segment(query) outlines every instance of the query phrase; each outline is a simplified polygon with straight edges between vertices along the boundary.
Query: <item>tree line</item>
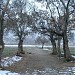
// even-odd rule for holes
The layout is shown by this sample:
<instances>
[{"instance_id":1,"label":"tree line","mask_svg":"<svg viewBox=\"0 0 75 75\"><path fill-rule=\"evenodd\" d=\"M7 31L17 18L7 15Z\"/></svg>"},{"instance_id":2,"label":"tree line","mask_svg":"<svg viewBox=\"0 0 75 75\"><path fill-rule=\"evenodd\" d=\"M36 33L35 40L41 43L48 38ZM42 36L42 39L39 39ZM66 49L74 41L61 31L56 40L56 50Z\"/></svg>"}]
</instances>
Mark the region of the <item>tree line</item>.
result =
<instances>
[{"instance_id":1,"label":"tree line","mask_svg":"<svg viewBox=\"0 0 75 75\"><path fill-rule=\"evenodd\" d=\"M53 50L52 54L58 54L60 56L61 51L60 50L60 42L62 38L63 40L63 46L64 56L65 60L70 61L70 60L74 60L74 59L71 55L68 44L68 35L72 28L73 30L75 26L75 0L37 0L37 1L42 3L43 5L44 1L46 3L45 8L46 6L46 10L36 10L38 9L35 4L36 3L29 3L28 1L24 0L18 0L12 1L12 3L8 0L4 2L3 0L0 0L0 62L1 60L1 56L4 48L4 44L3 37L5 31L6 31L12 30L14 33L14 35L18 36L18 49L17 54L26 53L23 50L23 42L26 36L31 33L37 33L37 32L44 35L49 36L49 39L51 42ZM56 41L58 41L58 48L56 48Z\"/></svg>"}]
</instances>

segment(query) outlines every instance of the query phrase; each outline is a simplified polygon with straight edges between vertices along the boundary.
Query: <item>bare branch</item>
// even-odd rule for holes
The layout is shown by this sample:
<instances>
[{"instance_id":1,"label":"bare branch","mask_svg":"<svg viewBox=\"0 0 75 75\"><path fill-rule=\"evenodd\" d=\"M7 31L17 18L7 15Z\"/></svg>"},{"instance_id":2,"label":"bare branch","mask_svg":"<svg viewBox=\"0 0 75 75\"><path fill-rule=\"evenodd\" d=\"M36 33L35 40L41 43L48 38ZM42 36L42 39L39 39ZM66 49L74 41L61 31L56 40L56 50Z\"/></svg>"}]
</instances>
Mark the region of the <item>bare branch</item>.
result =
<instances>
[{"instance_id":1,"label":"bare branch","mask_svg":"<svg viewBox=\"0 0 75 75\"><path fill-rule=\"evenodd\" d=\"M6 12L7 8L8 5L10 0L7 0L7 2L3 9L4 12Z\"/></svg>"},{"instance_id":2,"label":"bare branch","mask_svg":"<svg viewBox=\"0 0 75 75\"><path fill-rule=\"evenodd\" d=\"M66 6L64 2L62 1L64 0L60 0L62 3L65 9L66 9Z\"/></svg>"},{"instance_id":3,"label":"bare branch","mask_svg":"<svg viewBox=\"0 0 75 75\"><path fill-rule=\"evenodd\" d=\"M68 0L67 6L67 10L68 8L69 4L71 0Z\"/></svg>"},{"instance_id":4,"label":"bare branch","mask_svg":"<svg viewBox=\"0 0 75 75\"><path fill-rule=\"evenodd\" d=\"M52 3L56 8L59 16L60 18L60 13L58 8L52 1Z\"/></svg>"}]
</instances>

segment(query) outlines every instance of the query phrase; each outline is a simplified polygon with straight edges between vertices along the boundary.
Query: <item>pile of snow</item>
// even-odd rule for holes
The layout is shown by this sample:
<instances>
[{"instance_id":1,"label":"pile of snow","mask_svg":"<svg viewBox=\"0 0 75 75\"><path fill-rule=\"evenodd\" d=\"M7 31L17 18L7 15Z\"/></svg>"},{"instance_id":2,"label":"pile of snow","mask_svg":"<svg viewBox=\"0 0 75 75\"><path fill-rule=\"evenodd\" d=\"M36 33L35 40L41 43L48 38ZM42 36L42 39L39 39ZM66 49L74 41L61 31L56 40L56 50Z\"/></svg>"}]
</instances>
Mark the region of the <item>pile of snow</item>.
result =
<instances>
[{"instance_id":1,"label":"pile of snow","mask_svg":"<svg viewBox=\"0 0 75 75\"><path fill-rule=\"evenodd\" d=\"M12 57L7 57L1 60L1 64L3 67L7 67L12 65L12 64L17 62L21 60L23 58L18 56L14 56Z\"/></svg>"}]
</instances>

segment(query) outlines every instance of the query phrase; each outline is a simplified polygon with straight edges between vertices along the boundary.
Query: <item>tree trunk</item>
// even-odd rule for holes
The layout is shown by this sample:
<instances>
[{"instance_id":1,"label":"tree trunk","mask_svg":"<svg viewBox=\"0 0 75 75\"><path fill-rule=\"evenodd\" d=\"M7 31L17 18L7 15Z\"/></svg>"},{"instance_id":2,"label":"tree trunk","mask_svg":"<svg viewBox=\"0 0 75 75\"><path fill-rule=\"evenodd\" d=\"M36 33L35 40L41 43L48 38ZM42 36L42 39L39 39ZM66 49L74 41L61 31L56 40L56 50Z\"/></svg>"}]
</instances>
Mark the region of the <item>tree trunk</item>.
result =
<instances>
[{"instance_id":1,"label":"tree trunk","mask_svg":"<svg viewBox=\"0 0 75 75\"><path fill-rule=\"evenodd\" d=\"M1 66L1 60L2 54L4 47L3 36L2 37L0 33L0 68Z\"/></svg>"},{"instance_id":2,"label":"tree trunk","mask_svg":"<svg viewBox=\"0 0 75 75\"><path fill-rule=\"evenodd\" d=\"M18 46L18 50L17 54L19 55L20 54L25 54L25 52L23 50L23 40L19 40Z\"/></svg>"},{"instance_id":3,"label":"tree trunk","mask_svg":"<svg viewBox=\"0 0 75 75\"><path fill-rule=\"evenodd\" d=\"M4 13L1 15L0 16L0 68L1 66L1 58L4 47L3 36L4 32L4 28L3 21L4 21L3 17Z\"/></svg>"},{"instance_id":4,"label":"tree trunk","mask_svg":"<svg viewBox=\"0 0 75 75\"><path fill-rule=\"evenodd\" d=\"M42 43L42 50L44 46L44 43Z\"/></svg>"},{"instance_id":5,"label":"tree trunk","mask_svg":"<svg viewBox=\"0 0 75 75\"><path fill-rule=\"evenodd\" d=\"M64 58L68 61L69 59L70 61L72 57L71 56L70 51L68 45L68 41L67 34L68 33L64 32L63 39L63 46L64 54Z\"/></svg>"},{"instance_id":6,"label":"tree trunk","mask_svg":"<svg viewBox=\"0 0 75 75\"><path fill-rule=\"evenodd\" d=\"M55 55L57 54L56 43L54 38L53 37L54 34L51 32L50 33L50 40L52 44L53 51L52 54Z\"/></svg>"},{"instance_id":7,"label":"tree trunk","mask_svg":"<svg viewBox=\"0 0 75 75\"><path fill-rule=\"evenodd\" d=\"M56 44L55 40L51 40L53 50L52 54L55 55L57 54Z\"/></svg>"},{"instance_id":8,"label":"tree trunk","mask_svg":"<svg viewBox=\"0 0 75 75\"><path fill-rule=\"evenodd\" d=\"M4 49L0 48L0 69L2 67L1 64L1 59L3 50Z\"/></svg>"},{"instance_id":9,"label":"tree trunk","mask_svg":"<svg viewBox=\"0 0 75 75\"><path fill-rule=\"evenodd\" d=\"M71 56L70 51L68 45L67 33L64 33L63 38L63 46L64 54L64 58L67 60L71 60Z\"/></svg>"},{"instance_id":10,"label":"tree trunk","mask_svg":"<svg viewBox=\"0 0 75 75\"><path fill-rule=\"evenodd\" d=\"M64 26L63 39L63 46L64 54L64 58L68 61L72 60L72 58L69 48L68 43L67 30L68 22L69 16L69 12L68 7L67 5L66 12L64 15Z\"/></svg>"},{"instance_id":11,"label":"tree trunk","mask_svg":"<svg viewBox=\"0 0 75 75\"><path fill-rule=\"evenodd\" d=\"M61 55L60 44L61 39L59 35L58 37L57 48L58 52L58 56L61 57Z\"/></svg>"}]
</instances>

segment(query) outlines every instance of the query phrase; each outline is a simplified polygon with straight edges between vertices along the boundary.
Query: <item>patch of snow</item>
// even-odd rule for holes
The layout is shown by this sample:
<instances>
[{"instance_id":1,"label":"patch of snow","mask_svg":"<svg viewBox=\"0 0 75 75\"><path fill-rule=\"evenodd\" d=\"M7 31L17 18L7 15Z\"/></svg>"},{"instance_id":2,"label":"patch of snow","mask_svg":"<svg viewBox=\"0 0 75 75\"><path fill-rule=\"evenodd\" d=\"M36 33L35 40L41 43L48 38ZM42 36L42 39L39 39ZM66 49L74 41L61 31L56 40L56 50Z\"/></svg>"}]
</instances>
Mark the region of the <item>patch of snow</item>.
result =
<instances>
[{"instance_id":1,"label":"patch of snow","mask_svg":"<svg viewBox=\"0 0 75 75\"><path fill-rule=\"evenodd\" d=\"M50 49L44 49L42 50L47 50L48 51Z\"/></svg>"},{"instance_id":2,"label":"patch of snow","mask_svg":"<svg viewBox=\"0 0 75 75\"><path fill-rule=\"evenodd\" d=\"M7 66L11 65L16 62L20 61L20 60L23 58L18 56L14 56L12 57L7 57L1 60L1 65L4 67L9 67Z\"/></svg>"},{"instance_id":3,"label":"patch of snow","mask_svg":"<svg viewBox=\"0 0 75 75\"><path fill-rule=\"evenodd\" d=\"M41 47L41 45L23 45L23 47ZM19 45L5 45L5 47L17 47ZM43 47L48 47L52 48L52 46L45 46Z\"/></svg>"},{"instance_id":4,"label":"patch of snow","mask_svg":"<svg viewBox=\"0 0 75 75\"><path fill-rule=\"evenodd\" d=\"M43 51L48 51L52 53L52 50L50 49L44 48Z\"/></svg>"},{"instance_id":5,"label":"patch of snow","mask_svg":"<svg viewBox=\"0 0 75 75\"><path fill-rule=\"evenodd\" d=\"M75 73L75 67L72 68L73 73Z\"/></svg>"},{"instance_id":6,"label":"patch of snow","mask_svg":"<svg viewBox=\"0 0 75 75\"><path fill-rule=\"evenodd\" d=\"M5 75L11 71L4 71L0 70L0 75Z\"/></svg>"},{"instance_id":7,"label":"patch of snow","mask_svg":"<svg viewBox=\"0 0 75 75\"><path fill-rule=\"evenodd\" d=\"M10 57L6 57L6 58L3 59L5 60L10 59L8 58Z\"/></svg>"},{"instance_id":8,"label":"patch of snow","mask_svg":"<svg viewBox=\"0 0 75 75\"><path fill-rule=\"evenodd\" d=\"M8 75L19 75L21 74L15 73L8 73Z\"/></svg>"},{"instance_id":9,"label":"patch of snow","mask_svg":"<svg viewBox=\"0 0 75 75\"><path fill-rule=\"evenodd\" d=\"M74 59L75 57L74 55L73 55L72 56ZM75 61L71 61L71 62L75 62Z\"/></svg>"},{"instance_id":10,"label":"patch of snow","mask_svg":"<svg viewBox=\"0 0 75 75\"><path fill-rule=\"evenodd\" d=\"M13 72L15 73L13 73L9 71L4 70L0 70L0 75L20 75L20 74Z\"/></svg>"},{"instance_id":11,"label":"patch of snow","mask_svg":"<svg viewBox=\"0 0 75 75\"><path fill-rule=\"evenodd\" d=\"M16 61L20 61L22 58L23 57L15 56L11 58L13 59L11 60Z\"/></svg>"},{"instance_id":12,"label":"patch of snow","mask_svg":"<svg viewBox=\"0 0 75 75\"><path fill-rule=\"evenodd\" d=\"M74 55L73 55L72 56L74 59L75 57Z\"/></svg>"}]
</instances>

